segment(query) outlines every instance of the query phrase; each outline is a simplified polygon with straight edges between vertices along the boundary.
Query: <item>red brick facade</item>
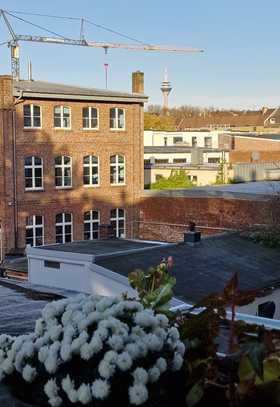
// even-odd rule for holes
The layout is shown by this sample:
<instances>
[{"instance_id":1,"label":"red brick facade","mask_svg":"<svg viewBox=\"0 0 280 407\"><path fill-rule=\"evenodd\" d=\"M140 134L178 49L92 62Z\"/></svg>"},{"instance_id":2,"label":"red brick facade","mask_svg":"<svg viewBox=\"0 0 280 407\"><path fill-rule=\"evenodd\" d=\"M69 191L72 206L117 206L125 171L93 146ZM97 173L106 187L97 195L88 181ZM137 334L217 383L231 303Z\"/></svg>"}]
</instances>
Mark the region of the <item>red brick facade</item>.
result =
<instances>
[{"instance_id":1,"label":"red brick facade","mask_svg":"<svg viewBox=\"0 0 280 407\"><path fill-rule=\"evenodd\" d=\"M110 211L114 208L124 208L126 212L126 235L130 236L133 232L132 228L133 222L137 217L137 210L135 204L143 184L143 103L133 101L125 103L77 100L54 100L39 99L33 100L22 97L17 100L11 96L12 86L11 78L3 75L0 79L0 127L1 131L0 146L1 153L0 166L0 189L1 199L0 212L3 235L3 244L4 252L9 252L12 248L25 248L25 235L26 217L32 215L44 215L44 243L55 243L55 214L63 212L71 212L73 219L73 240L83 240L84 225L83 220L84 211L93 210L100 210L100 224L110 224ZM24 159L28 156L37 156L43 159L43 191L25 191L24 166ZM67 155L72 157L72 188L60 189L55 188L54 165L54 158L61 155ZM99 157L99 186L87 187L83 186L83 158L87 155L94 155ZM121 154L125 156L125 186L110 185L110 157L114 154ZM41 106L42 118L41 129L24 129L23 122L23 105L32 103ZM71 130L53 129L53 108L57 105L63 105L71 108ZM82 119L82 107L92 107L99 108L99 130L83 130ZM109 119L109 111L113 106L125 109L125 130L110 130ZM13 161L15 161L15 174L13 173ZM16 184L12 183L15 176ZM13 148L13 138L15 143Z\"/></svg>"},{"instance_id":2,"label":"red brick facade","mask_svg":"<svg viewBox=\"0 0 280 407\"><path fill-rule=\"evenodd\" d=\"M143 239L175 242L183 240L183 233L187 230L189 222L192 221L203 228L200 228L203 234L208 234L221 232L230 229L234 230L243 229L249 226L266 223L271 206L271 201L262 199L229 199L221 197L169 197L165 196L159 197L153 196L151 197L142 197L140 205L139 237Z\"/></svg>"}]
</instances>

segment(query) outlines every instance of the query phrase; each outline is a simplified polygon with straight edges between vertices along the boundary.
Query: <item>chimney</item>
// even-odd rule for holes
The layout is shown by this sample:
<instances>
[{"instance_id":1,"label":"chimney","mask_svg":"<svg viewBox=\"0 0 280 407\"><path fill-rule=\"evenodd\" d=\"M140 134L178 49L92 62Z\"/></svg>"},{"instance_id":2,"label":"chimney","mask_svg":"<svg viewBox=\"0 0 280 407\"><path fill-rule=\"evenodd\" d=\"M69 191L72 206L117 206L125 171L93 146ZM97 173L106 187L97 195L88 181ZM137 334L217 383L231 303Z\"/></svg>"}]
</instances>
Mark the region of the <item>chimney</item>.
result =
<instances>
[{"instance_id":1,"label":"chimney","mask_svg":"<svg viewBox=\"0 0 280 407\"><path fill-rule=\"evenodd\" d=\"M33 81L32 74L32 64L30 59L28 59L28 81Z\"/></svg>"},{"instance_id":2,"label":"chimney","mask_svg":"<svg viewBox=\"0 0 280 407\"><path fill-rule=\"evenodd\" d=\"M132 73L132 92L134 93L138 93L143 94L144 92L144 73L140 71L137 71Z\"/></svg>"},{"instance_id":3,"label":"chimney","mask_svg":"<svg viewBox=\"0 0 280 407\"><path fill-rule=\"evenodd\" d=\"M9 75L0 75L0 109L5 108L10 108L13 104L13 81L11 76Z\"/></svg>"}]
</instances>

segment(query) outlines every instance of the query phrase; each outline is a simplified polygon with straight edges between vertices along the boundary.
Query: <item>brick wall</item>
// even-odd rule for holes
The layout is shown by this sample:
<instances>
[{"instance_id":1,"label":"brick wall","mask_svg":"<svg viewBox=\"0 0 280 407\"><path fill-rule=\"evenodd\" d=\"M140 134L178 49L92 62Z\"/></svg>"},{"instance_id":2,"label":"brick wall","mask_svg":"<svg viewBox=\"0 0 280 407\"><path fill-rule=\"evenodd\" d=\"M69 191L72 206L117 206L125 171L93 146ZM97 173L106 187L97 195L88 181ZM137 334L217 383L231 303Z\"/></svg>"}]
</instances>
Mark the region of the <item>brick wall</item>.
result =
<instances>
[{"instance_id":1,"label":"brick wall","mask_svg":"<svg viewBox=\"0 0 280 407\"><path fill-rule=\"evenodd\" d=\"M257 160L253 160L252 158L252 154L253 150L251 151L241 151L233 150L229 152L229 161L232 163L237 163L264 162L279 161L280 159L280 142L279 145L279 151L258 151L259 155L259 159Z\"/></svg>"},{"instance_id":2,"label":"brick wall","mask_svg":"<svg viewBox=\"0 0 280 407\"><path fill-rule=\"evenodd\" d=\"M263 140L258 140L251 138L234 137L234 150L243 151L266 151L270 152L271 151L280 151L280 141Z\"/></svg>"},{"instance_id":3,"label":"brick wall","mask_svg":"<svg viewBox=\"0 0 280 407\"><path fill-rule=\"evenodd\" d=\"M62 212L71 212L73 216L73 240L83 240L83 212L91 209L100 211L101 223L110 223L110 210L117 207L126 209L127 235L131 235L131 226L137 217L137 210L135 203L139 196L143 183L143 107L141 103L90 102L84 101L32 100L24 99L18 101L15 107L16 135L17 214L16 221L18 225L18 248L25 248L25 227L26 217L32 215L44 215L45 243L55 243L55 214ZM12 129L10 123L5 132L1 132L0 148L5 162L0 164L0 186L5 203L1 219L3 219L5 236L5 250L9 251L14 247L13 212L12 207L7 204L12 197L13 186L12 155ZM25 191L24 172L24 157L35 155L43 158L43 191ZM59 155L68 155L72 157L72 188L66 189L55 189L54 158ZM83 157L87 155L97 155L99 159L99 168L100 186L88 187L83 186ZM126 169L125 174L126 178L124 186L110 186L110 156L114 154L124 154ZM23 129L23 105L31 103L41 106L42 116L42 129ZM71 130L53 129L53 108L57 105L63 105L71 108ZM99 111L99 130L82 130L82 107L97 107ZM113 107L125 108L125 131L109 130L109 110ZM5 114L2 108L0 114L0 125ZM3 171L4 177L1 184L1 175ZM0 79L0 92L3 87ZM11 108L9 115L13 114Z\"/></svg>"},{"instance_id":4,"label":"brick wall","mask_svg":"<svg viewBox=\"0 0 280 407\"><path fill-rule=\"evenodd\" d=\"M270 208L271 202L267 200L228 199L220 197L154 197L142 198L139 204L140 212L139 237L143 239L159 240L172 242L183 240L183 234L190 221L194 221L197 225L201 226L200 230L204 234L216 233L229 230L243 229L251 225L264 223Z\"/></svg>"}]
</instances>

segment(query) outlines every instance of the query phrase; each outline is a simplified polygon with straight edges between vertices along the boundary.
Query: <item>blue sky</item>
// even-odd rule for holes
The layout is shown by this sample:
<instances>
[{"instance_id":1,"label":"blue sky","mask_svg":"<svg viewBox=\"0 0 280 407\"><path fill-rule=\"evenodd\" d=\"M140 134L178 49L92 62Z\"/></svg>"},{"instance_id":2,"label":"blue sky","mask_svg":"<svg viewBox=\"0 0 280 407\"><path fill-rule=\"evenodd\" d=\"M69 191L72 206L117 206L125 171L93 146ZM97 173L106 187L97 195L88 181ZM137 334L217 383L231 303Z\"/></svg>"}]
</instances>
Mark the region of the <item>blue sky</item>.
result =
<instances>
[{"instance_id":1,"label":"blue sky","mask_svg":"<svg viewBox=\"0 0 280 407\"><path fill-rule=\"evenodd\" d=\"M272 0L268 2L261 0L172 0L143 0L139 1L127 0L61 0L57 1L27 0L1 0L1 7L11 10L80 17L85 16L92 21L107 26L148 43L183 45L202 48L206 51L202 54L173 54L132 52L123 50L111 50L106 58L103 51L91 48L21 43L21 74L23 78L27 75L26 61L29 56L33 64L33 77L37 79L95 87L104 88L104 62L109 63L109 88L117 90L130 90L131 72L138 69L145 71L145 91L150 97L150 103L157 104L162 102L160 83L166 66L173 88L170 98L170 105L188 104L204 106L254 108L266 105L275 106L279 104L280 70L280 56L279 47L280 27L279 22L280 0ZM64 35L74 37L79 37L79 23L20 15L23 17ZM86 26L86 38L100 41L126 42L126 40L90 26ZM0 49L1 54L0 73L10 73L9 51L3 45ZM27 25L11 19L18 34L41 33ZM0 33L0 43L8 37L1 22Z\"/></svg>"}]
</instances>

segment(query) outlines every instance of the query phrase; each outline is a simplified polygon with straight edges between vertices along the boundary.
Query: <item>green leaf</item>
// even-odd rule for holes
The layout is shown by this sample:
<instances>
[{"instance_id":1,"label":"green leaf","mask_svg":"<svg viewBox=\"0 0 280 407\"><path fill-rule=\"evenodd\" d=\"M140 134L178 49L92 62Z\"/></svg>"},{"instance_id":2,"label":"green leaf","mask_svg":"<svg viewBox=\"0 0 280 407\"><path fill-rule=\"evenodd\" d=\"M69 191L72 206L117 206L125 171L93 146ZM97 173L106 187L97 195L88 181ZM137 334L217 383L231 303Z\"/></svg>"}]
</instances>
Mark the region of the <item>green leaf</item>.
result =
<instances>
[{"instance_id":1,"label":"green leaf","mask_svg":"<svg viewBox=\"0 0 280 407\"><path fill-rule=\"evenodd\" d=\"M261 378L256 377L256 385L258 385L263 384L263 383L272 381L279 380L280 374L280 358L277 356L271 356L264 361L263 366L263 380L261 380Z\"/></svg>"},{"instance_id":2,"label":"green leaf","mask_svg":"<svg viewBox=\"0 0 280 407\"><path fill-rule=\"evenodd\" d=\"M198 382L194 384L188 393L186 397L186 403L188 407L193 407L199 403L202 398L204 394L204 390L201 382Z\"/></svg>"},{"instance_id":3,"label":"green leaf","mask_svg":"<svg viewBox=\"0 0 280 407\"><path fill-rule=\"evenodd\" d=\"M242 346L243 351L245 350L246 354L248 357L251 363L253 368L257 374L262 380L263 376L263 363L265 352L265 347L263 343L254 342L250 342Z\"/></svg>"},{"instance_id":4,"label":"green leaf","mask_svg":"<svg viewBox=\"0 0 280 407\"><path fill-rule=\"evenodd\" d=\"M253 379L256 374L256 373L252 365L248 356L243 355L240 361L238 368L238 375L241 382L244 381L248 381Z\"/></svg>"}]
</instances>

